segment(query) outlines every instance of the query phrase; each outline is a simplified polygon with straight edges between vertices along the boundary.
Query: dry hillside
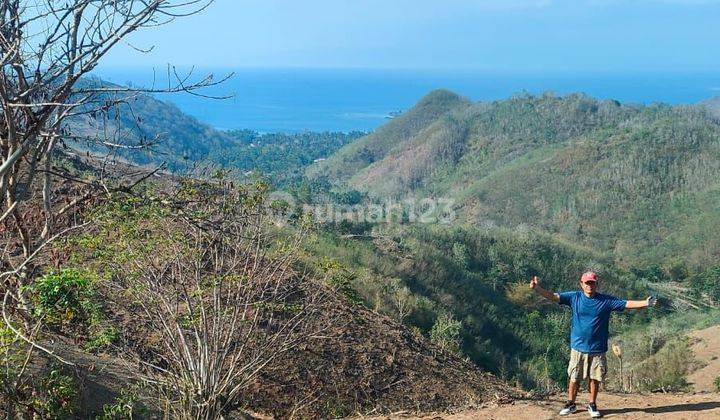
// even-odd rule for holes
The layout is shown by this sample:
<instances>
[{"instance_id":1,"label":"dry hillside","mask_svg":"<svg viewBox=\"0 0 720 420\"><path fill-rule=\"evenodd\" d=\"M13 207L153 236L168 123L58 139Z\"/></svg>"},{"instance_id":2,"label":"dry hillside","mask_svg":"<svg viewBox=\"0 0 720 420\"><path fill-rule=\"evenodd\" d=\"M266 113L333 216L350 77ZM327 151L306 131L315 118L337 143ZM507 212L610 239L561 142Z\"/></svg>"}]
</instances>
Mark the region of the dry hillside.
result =
<instances>
[{"instance_id":1,"label":"dry hillside","mask_svg":"<svg viewBox=\"0 0 720 420\"><path fill-rule=\"evenodd\" d=\"M517 391L456 355L439 350L424 338L391 319L350 301L327 285L318 282L317 287L327 288L323 309L310 321L321 334L313 337L263 370L244 397L243 406L257 413L282 417L292 415L331 417L370 413L388 413L404 410L415 412L456 410L507 401L520 395ZM117 347L111 345L92 352L86 351L91 335L79 325L64 324L59 327L49 327L42 337L44 344L56 354L74 365L69 371L75 378L78 393L76 413L83 417L96 415L131 385L137 375L136 366L116 356ZM143 346L155 333L139 323L128 302L104 300L100 302L106 322L118 331L124 342L135 342L140 355L143 351ZM75 241L70 237L37 257L36 276L61 267L72 259L90 269L96 265L92 260L82 261L88 255L92 258L99 252L81 249L88 241ZM91 157L72 155L66 158L66 165L82 168L84 176L91 177L97 163ZM33 373L40 378L55 364L47 360L34 363ZM98 297L118 296L117 290L107 291L103 288L116 286L98 282L96 293ZM83 212L74 214L76 218L92 213L94 205L101 205L104 199L89 201ZM69 182L56 184L56 194L78 190ZM158 410L151 397L140 392L145 406ZM173 184L176 179L163 175L157 175L165 186ZM75 231L72 235L92 235L93 226L89 225L82 231ZM121 240L121 235L114 234L113 240ZM123 172L134 168L122 165ZM144 171L136 168L136 178Z\"/></svg>"}]
</instances>

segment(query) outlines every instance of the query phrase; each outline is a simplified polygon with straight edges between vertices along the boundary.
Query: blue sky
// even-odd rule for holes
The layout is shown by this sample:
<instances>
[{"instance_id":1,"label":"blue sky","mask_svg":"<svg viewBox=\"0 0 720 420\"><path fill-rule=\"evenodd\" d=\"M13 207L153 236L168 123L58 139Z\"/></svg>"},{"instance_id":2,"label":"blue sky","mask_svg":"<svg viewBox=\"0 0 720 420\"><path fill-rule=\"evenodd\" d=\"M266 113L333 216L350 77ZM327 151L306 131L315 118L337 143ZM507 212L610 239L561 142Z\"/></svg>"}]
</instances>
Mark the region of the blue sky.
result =
<instances>
[{"instance_id":1,"label":"blue sky","mask_svg":"<svg viewBox=\"0 0 720 420\"><path fill-rule=\"evenodd\" d=\"M205 67L269 67L431 69L529 71L670 71L720 72L720 0L330 0L218 0L200 15L184 18L165 26L136 33L128 41L141 49L154 46L152 53L142 54L124 44L106 57L104 67L124 66L141 67L196 64Z\"/></svg>"}]
</instances>

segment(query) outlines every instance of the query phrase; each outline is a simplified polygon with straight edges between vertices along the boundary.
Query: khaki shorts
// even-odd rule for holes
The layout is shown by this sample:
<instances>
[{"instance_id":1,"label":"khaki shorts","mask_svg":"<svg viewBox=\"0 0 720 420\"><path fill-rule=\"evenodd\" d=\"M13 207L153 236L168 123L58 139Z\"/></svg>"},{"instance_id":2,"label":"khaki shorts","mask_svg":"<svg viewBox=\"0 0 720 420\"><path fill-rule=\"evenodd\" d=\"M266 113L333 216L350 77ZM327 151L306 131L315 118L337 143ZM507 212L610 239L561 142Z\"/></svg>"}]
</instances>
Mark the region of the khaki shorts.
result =
<instances>
[{"instance_id":1,"label":"khaki shorts","mask_svg":"<svg viewBox=\"0 0 720 420\"><path fill-rule=\"evenodd\" d=\"M603 383L607 370L607 362L605 353L599 353L589 354L580 352L573 349L571 350L570 361L568 367L568 376L571 382L578 382L582 379L586 379L589 378Z\"/></svg>"}]
</instances>

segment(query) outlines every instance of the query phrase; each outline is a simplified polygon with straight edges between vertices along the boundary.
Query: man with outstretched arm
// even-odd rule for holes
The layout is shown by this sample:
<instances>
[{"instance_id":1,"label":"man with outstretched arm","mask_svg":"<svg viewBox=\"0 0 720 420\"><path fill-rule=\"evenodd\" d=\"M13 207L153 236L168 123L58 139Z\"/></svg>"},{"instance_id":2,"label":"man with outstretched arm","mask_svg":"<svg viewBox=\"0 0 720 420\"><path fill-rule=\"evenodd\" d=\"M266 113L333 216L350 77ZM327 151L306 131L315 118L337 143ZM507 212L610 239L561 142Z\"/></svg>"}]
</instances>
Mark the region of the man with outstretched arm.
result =
<instances>
[{"instance_id":1,"label":"man with outstretched arm","mask_svg":"<svg viewBox=\"0 0 720 420\"><path fill-rule=\"evenodd\" d=\"M571 349L570 362L568 368L568 400L559 414L564 415L572 414L577 411L575 402L581 379L588 379L589 385L590 401L588 407L588 411L591 417L596 418L603 417L596 405L596 401L600 383L603 381L607 370L606 353L608 349L608 335L610 315L612 311L622 311L628 309L639 309L656 305L656 299L652 296L644 300L624 300L608 295L598 293L598 275L593 272L585 272L580 279L580 290L557 293L546 290L540 286L536 275L530 282L530 287L538 294L549 300L564 305L570 306L572 313L572 319L570 345Z\"/></svg>"}]
</instances>

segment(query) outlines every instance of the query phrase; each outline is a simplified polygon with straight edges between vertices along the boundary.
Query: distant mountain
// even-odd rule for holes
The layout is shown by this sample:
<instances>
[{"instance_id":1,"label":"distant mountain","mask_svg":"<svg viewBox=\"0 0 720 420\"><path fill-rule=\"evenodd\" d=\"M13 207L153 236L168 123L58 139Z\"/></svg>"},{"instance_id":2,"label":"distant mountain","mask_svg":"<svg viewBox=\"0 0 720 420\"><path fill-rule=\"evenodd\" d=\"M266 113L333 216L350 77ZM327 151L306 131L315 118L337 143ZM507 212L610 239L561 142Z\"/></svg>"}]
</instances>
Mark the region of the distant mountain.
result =
<instances>
[{"instance_id":1,"label":"distant mountain","mask_svg":"<svg viewBox=\"0 0 720 420\"><path fill-rule=\"evenodd\" d=\"M443 90L437 90L429 94L407 112L399 115L367 136L352 143L340 150L328 163L309 168L310 177L324 176L331 180L343 179L353 175L364 168L384 158L401 143L417 135L425 129L439 117L453 110L469 106L470 102L449 91Z\"/></svg>"},{"instance_id":2,"label":"distant mountain","mask_svg":"<svg viewBox=\"0 0 720 420\"><path fill-rule=\"evenodd\" d=\"M128 145L153 144L152 149L142 150L117 149L119 155L138 164L148 164L166 161L172 171L187 165L187 161L197 161L205 159L212 150L221 149L233 143L232 137L211 127L184 113L172 103L162 101L148 94L120 93L106 95L108 99L124 101L109 110L105 116L99 113L81 115L70 121L68 128L73 135L92 139L99 138L117 144ZM106 149L92 146L93 142L80 141L73 142L74 146L82 148L90 147L94 152L103 153ZM111 88L120 86L97 79L90 79L82 82Z\"/></svg>"},{"instance_id":3,"label":"distant mountain","mask_svg":"<svg viewBox=\"0 0 720 420\"><path fill-rule=\"evenodd\" d=\"M278 186L284 186L298 182L302 177L306 166L326 157L348 143L366 134L362 132L342 133L338 132L285 134L279 133L260 134L251 130L219 131L184 113L172 103L165 102L146 94L120 94L125 102L113 108L105 118L82 115L73 119L68 128L73 135L94 139L100 137L119 144L154 144L147 150L118 149L118 155L136 164L158 164L165 161L171 171L182 171L197 163L214 164L224 168L237 169L239 176L254 174L265 176ZM89 149L97 153L107 152L105 148L91 147L92 142L76 141L71 144L81 149ZM84 81L110 87L118 86L96 79Z\"/></svg>"},{"instance_id":4,"label":"distant mountain","mask_svg":"<svg viewBox=\"0 0 720 420\"><path fill-rule=\"evenodd\" d=\"M456 200L462 222L474 225L534 226L568 240L612 254L620 262L653 263L676 257L697 266L720 257L720 239L712 227L720 225L720 123L697 106L623 105L615 101L600 101L578 94L559 97L549 94L539 96L521 95L505 100L472 104L447 91L435 91L426 96L413 108L366 137L345 147L325 161L313 165L307 172L311 178L327 177L376 197L447 197Z\"/></svg>"}]
</instances>

